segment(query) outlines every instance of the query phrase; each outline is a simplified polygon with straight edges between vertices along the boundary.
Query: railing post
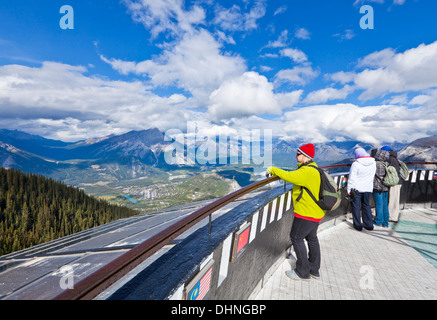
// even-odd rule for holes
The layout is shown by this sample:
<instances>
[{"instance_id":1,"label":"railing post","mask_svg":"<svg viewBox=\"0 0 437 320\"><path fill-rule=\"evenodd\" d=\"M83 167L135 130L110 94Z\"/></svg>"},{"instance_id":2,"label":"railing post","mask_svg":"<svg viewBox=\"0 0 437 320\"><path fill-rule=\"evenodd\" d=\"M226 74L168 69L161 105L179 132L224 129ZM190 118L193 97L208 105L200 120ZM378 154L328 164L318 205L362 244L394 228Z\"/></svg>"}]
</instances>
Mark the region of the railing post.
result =
<instances>
[{"instance_id":1,"label":"railing post","mask_svg":"<svg viewBox=\"0 0 437 320\"><path fill-rule=\"evenodd\" d=\"M209 217L209 236L211 236L212 221L212 214L210 214Z\"/></svg>"}]
</instances>

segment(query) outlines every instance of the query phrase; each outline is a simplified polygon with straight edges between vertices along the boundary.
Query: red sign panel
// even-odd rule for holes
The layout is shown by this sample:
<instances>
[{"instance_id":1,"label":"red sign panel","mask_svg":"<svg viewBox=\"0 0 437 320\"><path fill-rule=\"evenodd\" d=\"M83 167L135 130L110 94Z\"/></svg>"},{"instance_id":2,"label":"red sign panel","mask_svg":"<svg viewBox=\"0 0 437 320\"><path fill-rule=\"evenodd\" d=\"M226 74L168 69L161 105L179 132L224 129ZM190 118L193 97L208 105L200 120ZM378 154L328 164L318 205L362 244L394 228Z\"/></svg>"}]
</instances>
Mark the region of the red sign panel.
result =
<instances>
[{"instance_id":1,"label":"red sign panel","mask_svg":"<svg viewBox=\"0 0 437 320\"><path fill-rule=\"evenodd\" d=\"M238 238L238 242L237 251L235 252L239 253L244 246L248 243L250 228L250 227L247 228L241 233Z\"/></svg>"}]
</instances>

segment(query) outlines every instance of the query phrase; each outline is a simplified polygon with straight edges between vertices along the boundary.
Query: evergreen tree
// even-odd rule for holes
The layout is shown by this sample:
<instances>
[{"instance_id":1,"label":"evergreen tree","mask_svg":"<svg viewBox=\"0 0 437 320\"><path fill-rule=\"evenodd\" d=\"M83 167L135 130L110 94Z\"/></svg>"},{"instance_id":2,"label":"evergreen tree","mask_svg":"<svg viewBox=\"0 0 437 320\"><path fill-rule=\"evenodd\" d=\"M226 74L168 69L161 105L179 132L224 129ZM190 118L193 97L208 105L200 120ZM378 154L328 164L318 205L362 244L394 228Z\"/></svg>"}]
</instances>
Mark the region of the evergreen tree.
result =
<instances>
[{"instance_id":1,"label":"evergreen tree","mask_svg":"<svg viewBox=\"0 0 437 320\"><path fill-rule=\"evenodd\" d=\"M81 190L42 176L33 174L26 174L14 169L5 169L0 167L0 255L6 254L48 241L122 218L128 217L138 213L129 208L112 205L104 201L93 198L87 195Z\"/></svg>"}]
</instances>

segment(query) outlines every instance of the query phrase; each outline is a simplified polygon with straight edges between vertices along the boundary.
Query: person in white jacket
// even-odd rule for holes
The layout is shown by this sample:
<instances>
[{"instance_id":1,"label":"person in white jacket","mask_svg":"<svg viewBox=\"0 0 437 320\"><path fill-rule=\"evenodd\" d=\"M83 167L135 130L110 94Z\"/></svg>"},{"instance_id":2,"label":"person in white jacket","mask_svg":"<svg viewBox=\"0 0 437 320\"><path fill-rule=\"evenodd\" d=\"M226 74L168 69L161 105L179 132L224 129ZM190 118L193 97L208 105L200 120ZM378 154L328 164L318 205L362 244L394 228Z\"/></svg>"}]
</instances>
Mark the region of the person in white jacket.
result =
<instances>
[{"instance_id":1,"label":"person in white jacket","mask_svg":"<svg viewBox=\"0 0 437 320\"><path fill-rule=\"evenodd\" d=\"M375 159L368 154L363 148L357 148L355 151L355 160L350 169L347 186L347 191L349 195L352 195L352 199L351 203L352 207L353 225L356 230L361 231L363 226L368 230L373 230L372 214L370 204L370 196L372 195L373 189L374 178L376 170L376 164Z\"/></svg>"}]
</instances>

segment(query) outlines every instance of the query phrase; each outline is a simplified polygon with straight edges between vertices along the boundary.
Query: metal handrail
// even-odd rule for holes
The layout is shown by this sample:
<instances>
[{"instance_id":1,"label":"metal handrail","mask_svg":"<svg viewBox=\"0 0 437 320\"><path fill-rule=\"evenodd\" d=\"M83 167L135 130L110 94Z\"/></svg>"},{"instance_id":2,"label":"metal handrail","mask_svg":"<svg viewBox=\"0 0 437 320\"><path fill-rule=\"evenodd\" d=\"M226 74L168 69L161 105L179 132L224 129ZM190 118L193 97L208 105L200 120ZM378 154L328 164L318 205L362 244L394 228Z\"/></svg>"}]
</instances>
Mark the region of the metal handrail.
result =
<instances>
[{"instance_id":1,"label":"metal handrail","mask_svg":"<svg viewBox=\"0 0 437 320\"><path fill-rule=\"evenodd\" d=\"M181 234L214 212L235 200L259 188L280 179L277 177L271 177L254 183L227 195L199 209L143 242L83 279L75 285L73 289L65 290L53 299L58 300L92 299L101 292L120 279L130 271L148 258Z\"/></svg>"},{"instance_id":2,"label":"metal handrail","mask_svg":"<svg viewBox=\"0 0 437 320\"><path fill-rule=\"evenodd\" d=\"M54 300L67 300L92 299L124 276L133 269L184 232L219 209L241 197L251 192L280 179L275 176L251 184L214 201L206 206L201 208L184 218L178 221L162 231L134 247L130 250L75 284L73 289L65 290L54 298ZM335 165L321 166L322 169L328 169L352 166L350 164L337 164ZM432 164L437 165L437 162L406 162L406 164L412 164L419 165Z\"/></svg>"}]
</instances>

